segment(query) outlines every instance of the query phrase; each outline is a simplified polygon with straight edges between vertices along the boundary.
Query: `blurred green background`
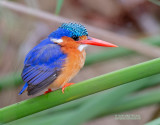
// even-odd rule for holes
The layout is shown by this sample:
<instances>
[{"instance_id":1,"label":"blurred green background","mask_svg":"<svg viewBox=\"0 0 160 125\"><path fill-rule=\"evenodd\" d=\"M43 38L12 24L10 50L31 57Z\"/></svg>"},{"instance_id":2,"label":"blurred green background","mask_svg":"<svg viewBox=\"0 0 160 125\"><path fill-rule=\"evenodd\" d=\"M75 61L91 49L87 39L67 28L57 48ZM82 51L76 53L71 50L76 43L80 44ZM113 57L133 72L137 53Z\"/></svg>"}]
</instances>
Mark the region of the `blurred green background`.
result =
<instances>
[{"instance_id":1,"label":"blurred green background","mask_svg":"<svg viewBox=\"0 0 160 125\"><path fill-rule=\"evenodd\" d=\"M48 34L60 26L61 22L71 20L102 29L104 31L111 31L119 36L113 42L121 47L114 49L90 46L86 49L87 55L85 66L71 82L77 83L91 78L117 70L143 62L153 59L158 56L154 55L154 46L157 53L158 53L160 42L160 9L159 2L156 0L108 0L55 0L10 0L8 6L4 5L0 2L0 108L19 102L23 100L35 97L36 96L29 97L25 94L18 96L18 94L22 86L21 84L20 73L22 69L25 56L29 50L37 44L43 39L48 36ZM32 115L19 121L11 123L9 124L51 124L55 121L60 121L60 118L65 118L64 120L67 125L77 124L94 125L106 125L110 124L117 125L141 125L159 117L160 117L160 106L158 103L160 99L156 101L151 101L155 95L159 98L159 89L158 91L160 80L159 75L158 75L139 81L135 81L136 87L131 83L127 86L111 89L74 101L70 103L64 104L56 108L46 110L38 114ZM15 11L16 6L13 4L19 4L32 9L49 13L53 15L55 19L47 20L45 15L40 18L29 14L20 8L18 11ZM136 44L134 48L134 43L130 44L130 40L125 47L123 42L119 42L119 37L122 41L126 41L126 37L136 40ZM138 48L138 44L147 45L152 48L146 49L145 47ZM131 115L140 119L128 119L125 117L131 117ZM122 93L121 92L129 89L132 88L130 92ZM138 86L140 83L143 84L147 83L148 86ZM153 125L160 124L160 120L156 123L150 123ZM106 38L110 36L109 34L103 34ZM123 117L123 120L115 119L118 117ZM96 115L92 116L92 113L86 114L91 111ZM149 55L145 54L145 52L152 53ZM34 11L36 15L40 14L36 11ZM35 96L42 95L42 92ZM89 34L94 34L90 30ZM109 101L112 101L111 105L109 105ZM101 35L93 36L94 37L99 37ZM101 38L106 41L109 39ZM113 101L112 99L117 99L117 101ZM150 101L146 101L149 97ZM72 117L77 115L77 117ZM84 118L80 116L85 116ZM70 119L73 123L69 121Z\"/></svg>"}]
</instances>

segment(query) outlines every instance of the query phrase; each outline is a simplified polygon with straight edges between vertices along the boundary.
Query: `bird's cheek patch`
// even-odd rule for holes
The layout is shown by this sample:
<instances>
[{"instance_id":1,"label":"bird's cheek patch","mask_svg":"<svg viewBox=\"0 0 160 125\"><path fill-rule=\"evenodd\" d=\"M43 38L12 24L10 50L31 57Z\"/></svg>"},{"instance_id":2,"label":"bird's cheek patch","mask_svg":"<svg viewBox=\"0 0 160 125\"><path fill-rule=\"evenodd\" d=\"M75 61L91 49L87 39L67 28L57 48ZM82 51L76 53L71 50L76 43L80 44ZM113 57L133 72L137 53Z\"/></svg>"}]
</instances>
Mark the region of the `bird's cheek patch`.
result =
<instances>
[{"instance_id":1,"label":"bird's cheek patch","mask_svg":"<svg viewBox=\"0 0 160 125\"><path fill-rule=\"evenodd\" d=\"M52 38L51 41L55 43L62 43L64 41L61 39L56 39Z\"/></svg>"},{"instance_id":2,"label":"bird's cheek patch","mask_svg":"<svg viewBox=\"0 0 160 125\"><path fill-rule=\"evenodd\" d=\"M78 50L81 51L88 46L84 44L80 45L79 44Z\"/></svg>"}]
</instances>

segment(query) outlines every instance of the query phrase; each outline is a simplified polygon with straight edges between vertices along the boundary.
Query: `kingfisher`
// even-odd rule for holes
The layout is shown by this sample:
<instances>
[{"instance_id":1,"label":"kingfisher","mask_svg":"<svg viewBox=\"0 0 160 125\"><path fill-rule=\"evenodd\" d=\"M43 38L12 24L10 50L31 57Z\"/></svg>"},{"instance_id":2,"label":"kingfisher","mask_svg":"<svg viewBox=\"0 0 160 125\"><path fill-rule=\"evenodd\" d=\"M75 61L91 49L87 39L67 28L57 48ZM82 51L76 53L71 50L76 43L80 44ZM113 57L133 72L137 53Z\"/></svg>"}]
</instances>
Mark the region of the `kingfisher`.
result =
<instances>
[{"instance_id":1,"label":"kingfisher","mask_svg":"<svg viewBox=\"0 0 160 125\"><path fill-rule=\"evenodd\" d=\"M62 92L64 93L65 88L75 83L68 83L79 71L83 66L85 61L86 53L85 54L85 49L88 45L92 45L108 47L117 47L116 45L91 37L88 36L88 34L87 29L83 25L76 23L63 23L59 28L51 33L48 37L43 40L37 45L32 49L30 51L26 56L24 63L24 66L22 71L21 76L25 84L19 94L20 95L25 91L27 90L28 94L28 96L36 94L41 91L47 88L49 89L43 94L45 94L57 89L62 88Z\"/></svg>"}]
</instances>

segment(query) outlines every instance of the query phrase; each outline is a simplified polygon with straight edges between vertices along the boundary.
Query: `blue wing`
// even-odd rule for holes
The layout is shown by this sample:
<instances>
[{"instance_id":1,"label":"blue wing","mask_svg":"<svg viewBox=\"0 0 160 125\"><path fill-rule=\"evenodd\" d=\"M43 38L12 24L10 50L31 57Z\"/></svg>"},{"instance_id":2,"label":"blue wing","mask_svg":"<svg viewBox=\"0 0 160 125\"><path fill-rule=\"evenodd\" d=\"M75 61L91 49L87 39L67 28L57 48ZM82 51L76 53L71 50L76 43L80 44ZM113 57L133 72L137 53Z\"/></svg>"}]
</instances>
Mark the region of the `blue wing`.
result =
<instances>
[{"instance_id":1,"label":"blue wing","mask_svg":"<svg viewBox=\"0 0 160 125\"><path fill-rule=\"evenodd\" d=\"M22 73L22 77L23 81L25 81L28 86L27 91L28 91L28 95L32 95L35 94L44 89L52 83L57 77L59 75L64 63L65 63L66 55L61 50L59 45L57 44L55 44L48 39L45 39L45 40L31 50L26 57L25 61L24 62L24 67Z\"/></svg>"}]
</instances>

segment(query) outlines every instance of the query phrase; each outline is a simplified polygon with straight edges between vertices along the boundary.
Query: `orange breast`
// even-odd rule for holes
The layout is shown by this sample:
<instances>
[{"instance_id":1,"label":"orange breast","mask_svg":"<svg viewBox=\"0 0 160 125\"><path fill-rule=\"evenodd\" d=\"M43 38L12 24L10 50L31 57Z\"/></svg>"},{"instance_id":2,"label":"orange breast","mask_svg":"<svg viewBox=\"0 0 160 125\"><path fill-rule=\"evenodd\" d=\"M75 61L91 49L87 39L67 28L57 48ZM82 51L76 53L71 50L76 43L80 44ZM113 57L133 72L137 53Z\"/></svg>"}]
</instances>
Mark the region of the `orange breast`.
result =
<instances>
[{"instance_id":1,"label":"orange breast","mask_svg":"<svg viewBox=\"0 0 160 125\"><path fill-rule=\"evenodd\" d=\"M63 87L65 84L66 83L70 81L79 71L83 66L85 61L86 54L84 50L80 51L78 49L74 48L68 48L62 47L62 51L66 53L67 55L66 64L65 62L64 68L63 68L61 73L58 77L49 87L50 88L57 89Z\"/></svg>"}]
</instances>

